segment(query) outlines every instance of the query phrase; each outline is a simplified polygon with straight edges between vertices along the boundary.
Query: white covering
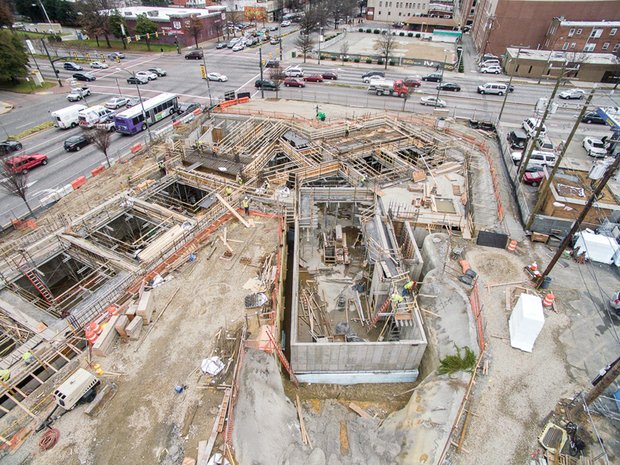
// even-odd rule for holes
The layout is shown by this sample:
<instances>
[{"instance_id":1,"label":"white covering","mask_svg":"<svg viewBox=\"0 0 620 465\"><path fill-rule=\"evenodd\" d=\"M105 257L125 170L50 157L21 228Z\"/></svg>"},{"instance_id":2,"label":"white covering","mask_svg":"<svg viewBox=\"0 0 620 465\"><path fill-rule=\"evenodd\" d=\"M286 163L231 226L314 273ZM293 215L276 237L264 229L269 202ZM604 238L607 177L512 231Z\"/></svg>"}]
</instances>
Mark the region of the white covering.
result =
<instances>
[{"instance_id":1,"label":"white covering","mask_svg":"<svg viewBox=\"0 0 620 465\"><path fill-rule=\"evenodd\" d=\"M512 347L528 352L532 352L533 346L544 325L544 316L541 298L537 296L524 293L520 296L511 314L509 321L509 326L511 342Z\"/></svg>"},{"instance_id":2,"label":"white covering","mask_svg":"<svg viewBox=\"0 0 620 465\"><path fill-rule=\"evenodd\" d=\"M620 247L617 243L614 238L602 235L595 234L588 231L584 231L574 235L577 239L573 249L580 248L578 255L585 254L586 258L592 261L608 264L613 264L620 267Z\"/></svg>"}]
</instances>

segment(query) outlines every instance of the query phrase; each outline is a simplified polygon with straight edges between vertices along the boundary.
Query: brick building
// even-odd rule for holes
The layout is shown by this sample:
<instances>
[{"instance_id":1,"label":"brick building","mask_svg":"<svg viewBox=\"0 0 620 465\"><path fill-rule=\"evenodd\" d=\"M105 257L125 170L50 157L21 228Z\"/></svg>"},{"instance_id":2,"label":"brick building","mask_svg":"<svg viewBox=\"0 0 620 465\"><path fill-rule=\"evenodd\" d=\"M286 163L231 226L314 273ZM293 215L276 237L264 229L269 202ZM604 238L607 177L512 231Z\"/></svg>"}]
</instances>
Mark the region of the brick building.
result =
<instances>
[{"instance_id":1,"label":"brick building","mask_svg":"<svg viewBox=\"0 0 620 465\"><path fill-rule=\"evenodd\" d=\"M382 21L394 23L403 22L412 17L426 15L428 12L431 0L419 0L415 2L387 0L368 0L367 4L366 17L367 20Z\"/></svg>"},{"instance_id":2,"label":"brick building","mask_svg":"<svg viewBox=\"0 0 620 465\"><path fill-rule=\"evenodd\" d=\"M569 0L565 1L551 0L478 0L477 9L472 28L472 37L477 49L480 54L486 53L503 54L507 47L521 46L533 49L542 49L547 39L547 35L553 20L557 17L569 18L573 21L620 21L620 0Z\"/></svg>"},{"instance_id":3,"label":"brick building","mask_svg":"<svg viewBox=\"0 0 620 465\"><path fill-rule=\"evenodd\" d=\"M546 36L544 48L548 50L556 50L586 52L620 54L620 21L577 21L567 20L561 17L552 19L552 21Z\"/></svg>"}]
</instances>

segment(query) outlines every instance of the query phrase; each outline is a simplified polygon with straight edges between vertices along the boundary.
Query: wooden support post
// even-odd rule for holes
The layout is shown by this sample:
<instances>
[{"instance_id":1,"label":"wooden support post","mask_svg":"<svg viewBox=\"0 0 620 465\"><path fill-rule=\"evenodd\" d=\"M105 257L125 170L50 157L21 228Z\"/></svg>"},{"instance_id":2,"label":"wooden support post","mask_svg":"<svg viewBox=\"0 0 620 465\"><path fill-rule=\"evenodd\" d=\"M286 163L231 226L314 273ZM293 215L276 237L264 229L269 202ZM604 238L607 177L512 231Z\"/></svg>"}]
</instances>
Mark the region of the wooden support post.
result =
<instances>
[{"instance_id":1,"label":"wooden support post","mask_svg":"<svg viewBox=\"0 0 620 465\"><path fill-rule=\"evenodd\" d=\"M57 354L68 362L70 362L70 359L68 358L63 354L59 351L57 350L55 353Z\"/></svg>"},{"instance_id":2,"label":"wooden support post","mask_svg":"<svg viewBox=\"0 0 620 465\"><path fill-rule=\"evenodd\" d=\"M35 419L38 417L33 413L19 401L7 391L6 393L7 397L8 397L30 416Z\"/></svg>"},{"instance_id":3,"label":"wooden support post","mask_svg":"<svg viewBox=\"0 0 620 465\"><path fill-rule=\"evenodd\" d=\"M216 196L219 201L241 222L244 226L248 228L252 226L227 202L227 201L218 194L216 192Z\"/></svg>"}]
</instances>

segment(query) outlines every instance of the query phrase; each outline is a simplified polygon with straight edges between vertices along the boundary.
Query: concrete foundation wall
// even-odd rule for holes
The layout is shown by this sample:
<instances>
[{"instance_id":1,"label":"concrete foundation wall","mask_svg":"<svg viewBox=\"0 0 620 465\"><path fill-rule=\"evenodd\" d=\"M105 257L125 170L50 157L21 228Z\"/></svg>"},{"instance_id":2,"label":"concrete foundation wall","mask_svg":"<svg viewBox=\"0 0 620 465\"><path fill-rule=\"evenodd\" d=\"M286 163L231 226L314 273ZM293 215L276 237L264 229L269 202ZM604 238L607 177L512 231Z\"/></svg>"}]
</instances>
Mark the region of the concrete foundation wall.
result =
<instances>
[{"instance_id":1,"label":"concrete foundation wall","mask_svg":"<svg viewBox=\"0 0 620 465\"><path fill-rule=\"evenodd\" d=\"M417 369L426 348L426 342L417 344L416 341L403 341L380 343L376 342L324 343L291 343L291 363L295 373L312 372L348 372L389 371L410 370Z\"/></svg>"}]
</instances>

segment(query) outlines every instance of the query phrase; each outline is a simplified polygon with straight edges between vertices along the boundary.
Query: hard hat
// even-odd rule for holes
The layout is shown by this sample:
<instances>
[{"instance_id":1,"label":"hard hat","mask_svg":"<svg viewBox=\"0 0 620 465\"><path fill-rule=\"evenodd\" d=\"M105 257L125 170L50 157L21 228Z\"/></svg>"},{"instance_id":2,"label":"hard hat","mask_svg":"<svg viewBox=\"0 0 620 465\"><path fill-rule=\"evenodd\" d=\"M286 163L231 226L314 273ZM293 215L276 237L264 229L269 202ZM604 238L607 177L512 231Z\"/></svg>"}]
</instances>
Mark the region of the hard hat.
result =
<instances>
[{"instance_id":1,"label":"hard hat","mask_svg":"<svg viewBox=\"0 0 620 465\"><path fill-rule=\"evenodd\" d=\"M248 197L246 196L245 195L244 200L248 200Z\"/></svg>"}]
</instances>

